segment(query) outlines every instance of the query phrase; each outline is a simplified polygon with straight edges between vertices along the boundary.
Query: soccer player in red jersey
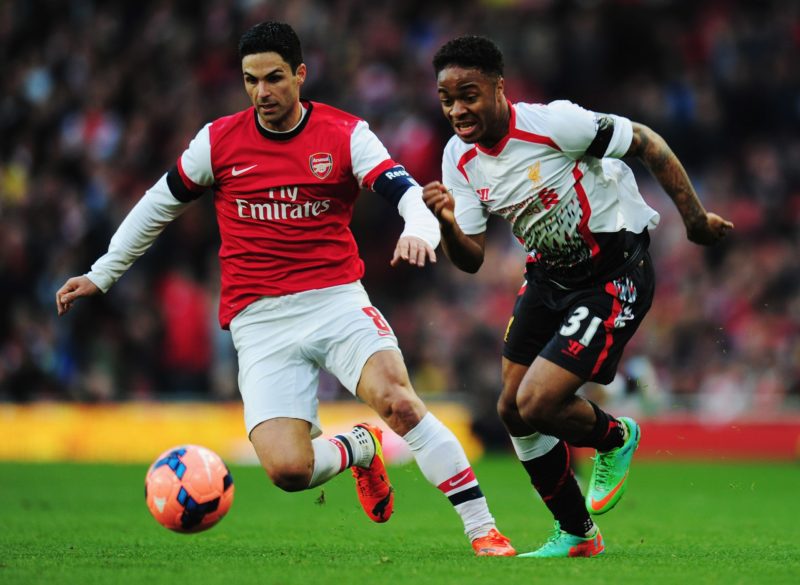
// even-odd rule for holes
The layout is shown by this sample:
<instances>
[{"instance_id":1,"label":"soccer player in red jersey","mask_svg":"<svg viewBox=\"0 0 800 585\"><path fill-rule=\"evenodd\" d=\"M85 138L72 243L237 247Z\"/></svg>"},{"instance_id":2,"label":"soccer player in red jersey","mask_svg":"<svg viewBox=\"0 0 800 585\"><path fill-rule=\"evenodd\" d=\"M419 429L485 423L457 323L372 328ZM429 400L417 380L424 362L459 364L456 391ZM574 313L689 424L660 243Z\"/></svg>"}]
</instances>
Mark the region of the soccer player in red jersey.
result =
<instances>
[{"instance_id":1,"label":"soccer player in red jersey","mask_svg":"<svg viewBox=\"0 0 800 585\"><path fill-rule=\"evenodd\" d=\"M459 269L475 273L483 263L487 220L491 213L505 218L528 253L526 283L517 300L507 331L502 361L502 390L497 407L519 459L557 523L552 537L541 549L520 556L545 557L596 556L605 550L601 534L590 515L606 513L618 502L626 487L629 467L640 438L639 424L627 417L616 418L575 393L587 380L606 384L613 379L622 351L651 306L655 282L648 251L649 233L660 218L642 199L631 171L619 158L637 157L651 172L677 206L691 241L708 246L724 237L734 225L703 208L681 163L658 134L621 116L591 112L567 101L542 104L510 103L504 95L503 56L492 40L468 35L446 43L433 58L442 110L455 132L443 152L442 181L425 185L423 199L439 220L444 251ZM567 444L596 448L595 464L585 500L571 470Z\"/></svg>"},{"instance_id":2,"label":"soccer player in red jersey","mask_svg":"<svg viewBox=\"0 0 800 585\"><path fill-rule=\"evenodd\" d=\"M346 434L321 438L317 393L320 367L335 375L352 393L372 407L385 423L407 442L424 476L447 496L460 517L477 556L509 556L516 553L507 538L499 532L458 438L427 409L412 388L393 330L378 309L372 305L360 281L365 269L349 226L358 193L363 186L391 201L406 222L390 264L404 262L421 267L434 260L439 238L438 224L421 199L422 189L389 154L364 120L327 105L299 98L307 71L297 33L287 23L263 22L246 31L239 44L244 86L253 107L209 123L199 131L172 169L149 189L117 229L107 253L96 261L86 275L70 278L56 293L57 312L63 316L78 298L107 291L151 244L167 224L179 216L191 202L212 188L220 234L221 296L219 314L221 327L230 329L239 360L239 383L247 431L260 461L275 485L288 492L314 488L351 467L362 506L372 520L383 523L392 515L394 494L383 463L380 428L364 423Z\"/></svg>"}]
</instances>

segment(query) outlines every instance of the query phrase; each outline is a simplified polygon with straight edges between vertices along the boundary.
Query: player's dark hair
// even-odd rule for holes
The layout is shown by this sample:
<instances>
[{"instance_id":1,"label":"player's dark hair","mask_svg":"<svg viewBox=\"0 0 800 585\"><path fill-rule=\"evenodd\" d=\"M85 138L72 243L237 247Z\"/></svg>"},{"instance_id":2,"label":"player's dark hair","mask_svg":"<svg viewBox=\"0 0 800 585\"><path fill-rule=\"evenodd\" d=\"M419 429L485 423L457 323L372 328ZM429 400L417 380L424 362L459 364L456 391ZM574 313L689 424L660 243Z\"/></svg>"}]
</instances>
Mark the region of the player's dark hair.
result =
<instances>
[{"instance_id":1,"label":"player's dark hair","mask_svg":"<svg viewBox=\"0 0 800 585\"><path fill-rule=\"evenodd\" d=\"M456 66L464 68L474 68L488 75L502 77L504 66L502 53L495 43L489 39L481 36L465 35L451 40L444 44L435 54L432 62L436 76L445 68L449 66Z\"/></svg>"},{"instance_id":2,"label":"player's dark hair","mask_svg":"<svg viewBox=\"0 0 800 585\"><path fill-rule=\"evenodd\" d=\"M258 24L246 31L242 36L239 43L239 52L240 60L246 56L252 54L268 52L274 52L280 55L290 66L293 73L303 61L302 51L300 41L296 33L290 25L284 23L272 21L266 21Z\"/></svg>"}]
</instances>

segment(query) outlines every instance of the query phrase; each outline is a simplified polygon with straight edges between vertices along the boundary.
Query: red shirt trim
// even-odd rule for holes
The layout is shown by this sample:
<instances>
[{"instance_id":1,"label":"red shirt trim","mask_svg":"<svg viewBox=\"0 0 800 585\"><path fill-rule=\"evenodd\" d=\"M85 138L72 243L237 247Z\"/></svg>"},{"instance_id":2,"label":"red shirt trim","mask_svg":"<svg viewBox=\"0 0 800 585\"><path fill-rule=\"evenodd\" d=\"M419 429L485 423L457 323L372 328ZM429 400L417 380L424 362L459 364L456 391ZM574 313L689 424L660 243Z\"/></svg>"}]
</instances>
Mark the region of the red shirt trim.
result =
<instances>
[{"instance_id":1,"label":"red shirt trim","mask_svg":"<svg viewBox=\"0 0 800 585\"><path fill-rule=\"evenodd\" d=\"M466 164L468 164L471 160L477 156L477 149L473 147L473 148L464 153L461 157L457 164L457 168L461 173L464 177L467 182L469 182L469 179L465 169Z\"/></svg>"},{"instance_id":2,"label":"red shirt trim","mask_svg":"<svg viewBox=\"0 0 800 585\"><path fill-rule=\"evenodd\" d=\"M191 180L185 172L182 165L182 157L179 157L177 161L177 169L180 176L186 188L193 192L202 192L207 188L200 185Z\"/></svg>"},{"instance_id":3,"label":"red shirt trim","mask_svg":"<svg viewBox=\"0 0 800 585\"><path fill-rule=\"evenodd\" d=\"M378 165L366 175L363 181L364 188L372 189L374 183L378 176L388 170L398 165L398 163L392 159L388 159Z\"/></svg>"},{"instance_id":4,"label":"red shirt trim","mask_svg":"<svg viewBox=\"0 0 800 585\"><path fill-rule=\"evenodd\" d=\"M586 192L581 183L583 175L576 160L575 166L572 172L575 182L574 188L578 197L582 211L582 217L578 227L578 230L584 240L590 248L590 253L592 258L596 257L600 250L599 244L598 244L589 228L589 220L591 216L591 209Z\"/></svg>"},{"instance_id":5,"label":"red shirt trim","mask_svg":"<svg viewBox=\"0 0 800 585\"><path fill-rule=\"evenodd\" d=\"M507 134L493 147L488 149L483 147L478 144L477 147L482 153L495 157L499 155L511 138L533 143L542 144L559 151L561 151L560 147L548 136L540 135L522 130L518 129L516 123L516 111L514 105L508 102L510 110L509 129Z\"/></svg>"}]
</instances>

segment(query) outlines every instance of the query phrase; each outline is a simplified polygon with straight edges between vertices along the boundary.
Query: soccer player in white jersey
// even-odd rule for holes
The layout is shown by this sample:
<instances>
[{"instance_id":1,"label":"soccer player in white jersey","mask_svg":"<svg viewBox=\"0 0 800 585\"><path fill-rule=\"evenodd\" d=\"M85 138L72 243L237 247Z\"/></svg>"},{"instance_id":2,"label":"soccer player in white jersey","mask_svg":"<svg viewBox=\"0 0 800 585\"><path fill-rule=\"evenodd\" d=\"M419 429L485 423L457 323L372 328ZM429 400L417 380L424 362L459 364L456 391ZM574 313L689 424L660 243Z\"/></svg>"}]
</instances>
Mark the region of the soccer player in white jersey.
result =
<instances>
[{"instance_id":1,"label":"soccer player in white jersey","mask_svg":"<svg viewBox=\"0 0 800 585\"><path fill-rule=\"evenodd\" d=\"M59 315L66 313L78 298L107 291L149 246L163 229L201 195L212 188L221 239L220 257L222 286L219 313L221 327L230 328L239 360L239 383L248 435L262 464L274 484L287 492L313 488L352 467L360 502L370 519L383 523L392 515L394 496L382 458L380 428L366 424L357 425L351 432L331 438L321 438L317 393L319 368L329 370L355 395L373 408L391 429L404 438L425 477L446 495L460 516L477 556L512 556L515 552L508 539L499 532L458 438L429 411L414 392L391 326L371 303L359 280L365 270L349 227L355 201L362 186L394 203L406 223L390 262L421 266L434 261L439 235L437 222L421 200L421 187L390 156L364 120L323 104L299 98L306 73L299 39L290 25L265 21L243 34L239 47L245 89L253 104L249 109L213 121L201 129L174 166L141 199L118 228L107 251L85 275L70 278L55 295Z\"/></svg>"},{"instance_id":2,"label":"soccer player in white jersey","mask_svg":"<svg viewBox=\"0 0 800 585\"><path fill-rule=\"evenodd\" d=\"M503 56L494 43L484 37L464 36L444 44L432 59L443 113L455 131L443 154L442 181L425 185L423 199L439 220L444 252L458 268L474 274L483 263L487 220L490 213L507 219L528 253L526 284L518 298L506 332L502 364L502 389L497 408L516 452L532 482L556 520L553 535L540 549L519 556L546 557L596 556L605 550L601 534L590 516L609 511L624 493L631 460L640 438L639 425L629 417L616 418L575 393L586 381L611 382L623 349L651 305L655 282L648 250L649 230L656 226L660 216L643 201L630 169L619 158L636 157L648 168L677 206L691 241L707 246L721 239L734 225L703 208L682 166L661 137L648 128L619 116L591 112L565 100L544 104L510 103L504 95ZM596 448L597 453L588 492L584 498L570 467L567 444Z\"/></svg>"}]
</instances>

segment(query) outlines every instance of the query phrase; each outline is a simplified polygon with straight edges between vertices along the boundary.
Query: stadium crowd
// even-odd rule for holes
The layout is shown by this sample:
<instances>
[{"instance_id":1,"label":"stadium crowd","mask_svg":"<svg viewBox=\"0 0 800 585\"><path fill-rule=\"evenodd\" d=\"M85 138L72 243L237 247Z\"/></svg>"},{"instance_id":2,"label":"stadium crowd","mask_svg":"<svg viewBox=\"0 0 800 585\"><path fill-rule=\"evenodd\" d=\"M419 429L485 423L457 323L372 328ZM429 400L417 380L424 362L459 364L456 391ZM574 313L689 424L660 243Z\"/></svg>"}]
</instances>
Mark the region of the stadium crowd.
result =
<instances>
[{"instance_id":1,"label":"stadium crowd","mask_svg":"<svg viewBox=\"0 0 800 585\"><path fill-rule=\"evenodd\" d=\"M688 243L676 209L642 168L634 166L644 196L663 216L651 244L659 282L654 306L626 353L622 374L609 388L588 390L631 400L648 412L688 408L712 417L778 413L800 399L800 118L800 6L796 3L719 1L692 3L664 0L486 0L482 2L390 1L140 0L10 0L0 4L0 348L0 400L237 399L235 358L229 334L216 325L218 235L209 196L198 203L158 239L155 245L108 294L79 304L65 319L57 320L53 292L68 276L84 272L105 249L116 226L142 194L170 166L203 123L248 106L235 49L241 31L263 19L291 22L302 39L310 75L302 94L363 116L391 151L421 183L440 178L441 151L451 132L440 112L430 59L439 44L461 33L479 33L495 39L506 54L506 93L513 99L535 95L539 101L566 98L593 110L617 113L649 125L664 136L687 167L703 201L737 224L725 245L705 250ZM494 420L502 335L523 275L523 254L504 224L494 226L485 264L477 276L460 273L444 258L424 271L388 266L401 223L394 209L367 192L357 206L354 230L367 266L365 285L395 328L418 392L459 397L473 405L478 419ZM334 399L341 392L335 380L324 379L321 396Z\"/></svg>"}]
</instances>

